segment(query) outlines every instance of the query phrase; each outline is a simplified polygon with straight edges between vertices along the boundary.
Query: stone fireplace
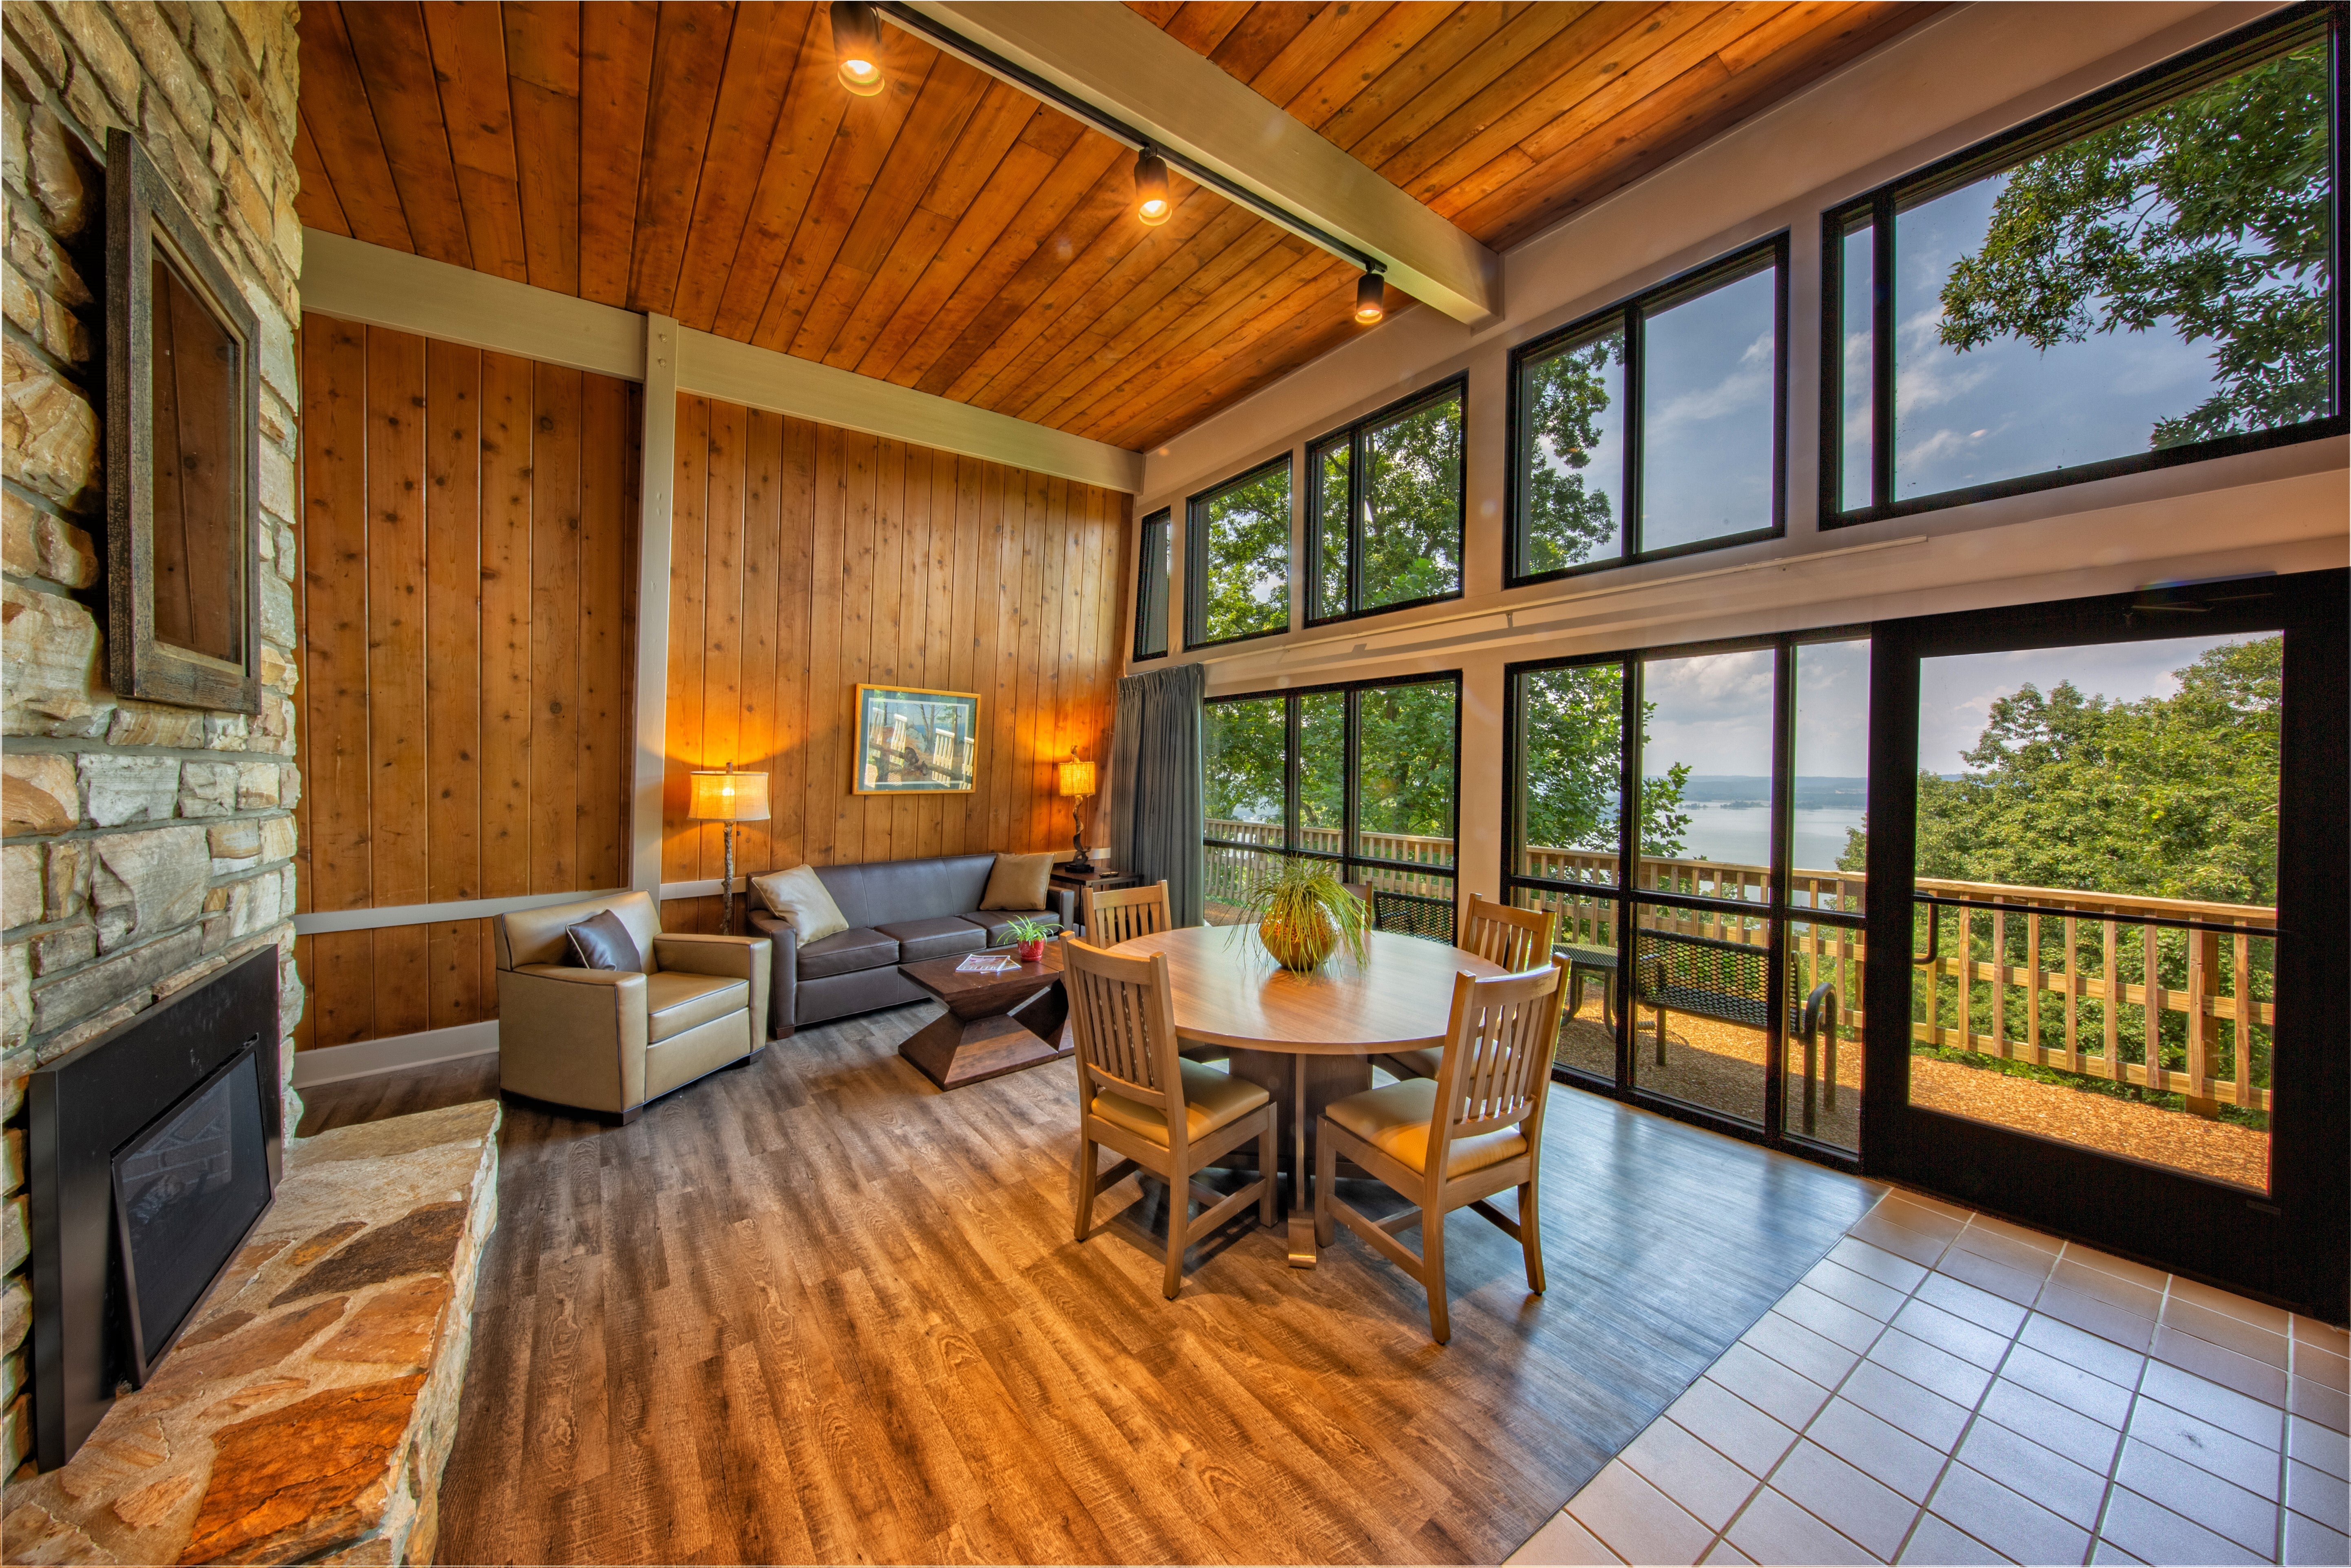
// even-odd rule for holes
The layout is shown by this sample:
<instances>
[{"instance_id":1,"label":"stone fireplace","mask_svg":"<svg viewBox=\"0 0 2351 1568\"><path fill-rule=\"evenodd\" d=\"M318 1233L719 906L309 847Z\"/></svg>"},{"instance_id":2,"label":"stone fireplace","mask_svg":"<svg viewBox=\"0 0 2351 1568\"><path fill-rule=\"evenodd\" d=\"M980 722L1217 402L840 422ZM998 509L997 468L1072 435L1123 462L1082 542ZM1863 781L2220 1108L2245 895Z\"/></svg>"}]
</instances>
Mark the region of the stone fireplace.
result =
<instances>
[{"instance_id":1,"label":"stone fireplace","mask_svg":"<svg viewBox=\"0 0 2351 1568\"><path fill-rule=\"evenodd\" d=\"M5 1074L5 1388L0 1394L0 1477L32 1471L26 1075L231 966L274 948L280 1030L291 1032L305 1003L292 956L299 772L295 728L297 533L295 331L302 232L296 217L297 9L281 4L56 3L7 5L0 110L5 110L5 435L0 501L5 507L5 622L0 624L4 790L0 797L0 1072ZM104 589L103 147L116 127L140 143L258 319L261 701L257 715L126 700L109 688ZM300 1108L279 1082L289 1134ZM268 1057L290 1066L291 1040L279 1039Z\"/></svg>"}]
</instances>

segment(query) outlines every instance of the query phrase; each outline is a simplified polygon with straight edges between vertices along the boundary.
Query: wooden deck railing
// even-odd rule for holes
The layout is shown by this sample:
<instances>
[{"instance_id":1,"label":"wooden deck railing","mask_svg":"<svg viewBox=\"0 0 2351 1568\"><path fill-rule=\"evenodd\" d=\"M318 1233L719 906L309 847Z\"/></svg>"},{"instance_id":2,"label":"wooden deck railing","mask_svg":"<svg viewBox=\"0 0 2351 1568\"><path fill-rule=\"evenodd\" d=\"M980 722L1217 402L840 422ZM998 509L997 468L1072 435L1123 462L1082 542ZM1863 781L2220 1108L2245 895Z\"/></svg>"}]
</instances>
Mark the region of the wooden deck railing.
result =
<instances>
[{"instance_id":1,"label":"wooden deck railing","mask_svg":"<svg viewBox=\"0 0 2351 1568\"><path fill-rule=\"evenodd\" d=\"M2275 1015L2270 991L2274 907L1919 878L1919 893L1985 903L2032 904L2014 912L1942 907L1936 961L1916 967L1910 1035L1916 1042L2037 1064L2184 1096L2191 1109L2210 1115L2221 1104L2269 1110L2269 1043ZM1797 995L1825 978L1836 986L1840 1032L1856 1039L1866 1022L1861 1006L1865 943L1859 928L1802 919L1806 908L1860 915L1866 883L1861 873L1799 869L1791 873L1790 948ZM1635 888L1753 903L1758 914L1646 906L1639 929L1763 946L1770 936L1761 911L1770 882L1768 867L1676 857L1643 857L1637 866ZM1562 942L1615 948L1617 856L1606 852L1529 847L1521 873L1579 889L1518 890L1519 901L1558 912ZM1450 897L1452 841L1437 838L1365 834L1367 853L1447 868L1438 876L1374 873L1379 885ZM1209 835L1277 848L1279 825L1211 821ZM1308 847L1338 852L1340 833L1308 829ZM2230 930L2178 931L2149 922L2183 919ZM1924 913L1915 924L1916 952L1927 950ZM1219 851L1210 846L1212 901Z\"/></svg>"}]
</instances>

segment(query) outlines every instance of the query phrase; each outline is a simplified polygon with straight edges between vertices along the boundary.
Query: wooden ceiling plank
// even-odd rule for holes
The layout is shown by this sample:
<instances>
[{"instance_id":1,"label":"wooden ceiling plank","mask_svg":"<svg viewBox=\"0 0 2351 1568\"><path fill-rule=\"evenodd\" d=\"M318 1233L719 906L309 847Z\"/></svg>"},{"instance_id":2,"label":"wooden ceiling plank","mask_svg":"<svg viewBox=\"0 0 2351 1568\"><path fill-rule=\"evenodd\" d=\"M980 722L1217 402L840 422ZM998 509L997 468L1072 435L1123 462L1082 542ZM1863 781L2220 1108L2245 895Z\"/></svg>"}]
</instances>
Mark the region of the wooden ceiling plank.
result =
<instances>
[{"instance_id":1,"label":"wooden ceiling plank","mask_svg":"<svg viewBox=\"0 0 2351 1568\"><path fill-rule=\"evenodd\" d=\"M507 75L554 93L576 97L581 92L581 34L584 10L607 8L602 0L583 6L580 0L505 0L501 6Z\"/></svg>"},{"instance_id":2,"label":"wooden ceiling plank","mask_svg":"<svg viewBox=\"0 0 2351 1568\"><path fill-rule=\"evenodd\" d=\"M337 202L355 238L412 253L416 248L339 5L315 0L301 10L298 26L305 80L314 89L302 99L314 110L308 120L321 164L334 188Z\"/></svg>"},{"instance_id":3,"label":"wooden ceiling plank","mask_svg":"<svg viewBox=\"0 0 2351 1568\"><path fill-rule=\"evenodd\" d=\"M1054 311L1044 299L1029 314L1047 316L1048 327L1022 352L990 374L985 395L1004 400L1008 407L1029 401L1037 386L1057 384L1070 379L1072 355L1082 361L1102 344L1123 338L1138 317L1151 316L1164 322L1170 296L1195 308L1262 252L1280 232L1251 214L1203 194L1191 204L1205 209L1192 234L1180 246L1154 249L1147 244L1134 247L1075 303Z\"/></svg>"},{"instance_id":4,"label":"wooden ceiling plank","mask_svg":"<svg viewBox=\"0 0 2351 1568\"><path fill-rule=\"evenodd\" d=\"M306 117L298 114L294 153L300 181L296 200L297 214L305 226L315 227L349 236L352 232L310 133Z\"/></svg>"},{"instance_id":5,"label":"wooden ceiling plank","mask_svg":"<svg viewBox=\"0 0 2351 1568\"><path fill-rule=\"evenodd\" d=\"M1510 20L1419 91L1398 102L1384 120L1343 137L1336 125L1327 124L1322 130L1353 155L1376 170L1405 151L1435 127L1473 102L1518 62L1554 43L1563 35L1593 30L1588 15L1595 7L1535 5Z\"/></svg>"},{"instance_id":6,"label":"wooden ceiling plank","mask_svg":"<svg viewBox=\"0 0 2351 1568\"><path fill-rule=\"evenodd\" d=\"M421 12L414 0L343 6L342 14L386 154L418 254L463 266L472 265L472 249Z\"/></svg>"},{"instance_id":7,"label":"wooden ceiling plank","mask_svg":"<svg viewBox=\"0 0 2351 1568\"><path fill-rule=\"evenodd\" d=\"M1238 80L1250 84L1308 28L1337 8L1352 12L1375 9L1338 0L1336 4L1260 4L1253 5L1239 22L1207 56Z\"/></svg>"},{"instance_id":8,"label":"wooden ceiling plank","mask_svg":"<svg viewBox=\"0 0 2351 1568\"><path fill-rule=\"evenodd\" d=\"M1754 23L1737 7L1676 3L1625 19L1630 25L1604 31L1598 26L1571 28L1508 72L1489 89L1382 165L1382 173L1423 202L1550 121L1606 90L1610 83L1647 62L1676 69L1711 51L1695 48L1687 58L1674 46L1687 35L1734 32ZM1614 22L1618 15L1603 9L1595 18Z\"/></svg>"},{"instance_id":9,"label":"wooden ceiling plank","mask_svg":"<svg viewBox=\"0 0 2351 1568\"><path fill-rule=\"evenodd\" d=\"M1253 6L1250 0L1187 0L1162 27L1165 32L1204 57L1211 54L1225 37L1243 21Z\"/></svg>"},{"instance_id":10,"label":"wooden ceiling plank","mask_svg":"<svg viewBox=\"0 0 2351 1568\"><path fill-rule=\"evenodd\" d=\"M577 215L579 288L582 297L605 305L624 306L628 298L659 9L651 0L602 0L583 7L580 19L580 193Z\"/></svg>"},{"instance_id":11,"label":"wooden ceiling plank","mask_svg":"<svg viewBox=\"0 0 2351 1568\"><path fill-rule=\"evenodd\" d=\"M820 12L811 21L773 141L768 148L735 254L725 269L716 300L704 305L699 287L695 291L696 309L709 318L691 324L738 340L747 340L774 287L813 190L830 156L836 152L835 139L853 96L839 89L831 54L829 18Z\"/></svg>"},{"instance_id":12,"label":"wooden ceiling plank","mask_svg":"<svg viewBox=\"0 0 2351 1568\"><path fill-rule=\"evenodd\" d=\"M981 267L998 239L1053 172L1055 160L1018 139L905 298L881 328L865 357L854 367L861 373L893 382L902 361L929 326L942 318L955 294Z\"/></svg>"},{"instance_id":13,"label":"wooden ceiling plank","mask_svg":"<svg viewBox=\"0 0 2351 1568\"><path fill-rule=\"evenodd\" d=\"M1233 302L1144 365L1126 367L1058 412L1059 428L1107 427L1132 423L1135 413L1183 401L1187 371L1213 373L1218 367L1231 368L1237 361L1249 365L1255 346L1273 334L1311 330L1320 319L1332 319L1359 332L1343 308L1315 309L1316 304L1347 287L1344 264L1322 252L1311 250L1294 257L1290 266ZM1181 423L1170 421L1160 428L1169 434L1193 422L1187 418ZM1238 355L1227 352L1227 343L1252 352Z\"/></svg>"},{"instance_id":14,"label":"wooden ceiling plank","mask_svg":"<svg viewBox=\"0 0 2351 1568\"><path fill-rule=\"evenodd\" d=\"M1150 229L1128 217L1107 225L968 368L950 396L978 395L983 385L1001 390L1029 375L1106 310L1115 308L1118 298L1179 257L1191 257L1186 272L1231 244L1259 220L1206 192L1196 189L1164 226Z\"/></svg>"},{"instance_id":15,"label":"wooden ceiling plank","mask_svg":"<svg viewBox=\"0 0 2351 1568\"><path fill-rule=\"evenodd\" d=\"M510 0L502 7L507 70L507 91L515 126L525 262L531 284L572 295L582 295L581 223L582 138L580 5L562 0Z\"/></svg>"},{"instance_id":16,"label":"wooden ceiling plank","mask_svg":"<svg viewBox=\"0 0 2351 1568\"><path fill-rule=\"evenodd\" d=\"M1720 48L1753 31L1786 9L1779 5L1747 8L1734 5L1724 9L1680 37L1671 47L1656 50L1642 60L1631 64L1593 90L1566 104L1564 111L1540 122L1536 129L1514 139L1537 163L1601 123L1664 89L1682 73L1699 74ZM1428 183L1435 186L1442 167L1429 171ZM1725 78L1730 68L1716 61Z\"/></svg>"},{"instance_id":17,"label":"wooden ceiling plank","mask_svg":"<svg viewBox=\"0 0 2351 1568\"><path fill-rule=\"evenodd\" d=\"M523 219L516 162L517 141L508 95L505 38L498 8L444 0L424 0L421 11L475 269L520 281L528 277Z\"/></svg>"},{"instance_id":18,"label":"wooden ceiling plank","mask_svg":"<svg viewBox=\"0 0 2351 1568\"><path fill-rule=\"evenodd\" d=\"M666 314L671 312L729 47L738 16L730 5L713 0L668 0L661 8L655 44L642 175L636 199L636 235L626 302L630 308ZM756 16L745 29L755 36L759 26Z\"/></svg>"},{"instance_id":19,"label":"wooden ceiling plank","mask_svg":"<svg viewBox=\"0 0 2351 1568\"><path fill-rule=\"evenodd\" d=\"M1242 78L1269 100L1284 106L1369 34L1397 16L1432 11L1439 18L1450 5L1427 4L1426 0L1405 0L1405 4L1384 5L1355 4L1332 5L1319 12L1254 78Z\"/></svg>"},{"instance_id":20,"label":"wooden ceiling plank","mask_svg":"<svg viewBox=\"0 0 2351 1568\"><path fill-rule=\"evenodd\" d=\"M872 274L890 250L897 225L919 204L939 177L993 82L989 77L953 57L940 56L842 243L840 254L841 264Z\"/></svg>"},{"instance_id":21,"label":"wooden ceiling plank","mask_svg":"<svg viewBox=\"0 0 2351 1568\"><path fill-rule=\"evenodd\" d=\"M1450 26L1457 31L1462 14L1487 15L1488 29L1500 26L1512 7L1497 4L1466 5L1415 3L1392 6L1378 15L1375 21L1281 101L1291 115L1311 127L1321 129L1344 107L1395 70L1399 64L1418 55L1431 36Z\"/></svg>"},{"instance_id":22,"label":"wooden ceiling plank","mask_svg":"<svg viewBox=\"0 0 2351 1568\"><path fill-rule=\"evenodd\" d=\"M1405 56L1368 83L1350 87L1344 100L1323 111L1311 87L1295 101L1291 111L1339 145L1351 151L1387 119L1473 55L1489 47L1489 41L1534 7L1529 0L1481 5L1475 0L1457 6L1434 30L1419 37ZM1579 13L1587 6L1561 6L1559 11Z\"/></svg>"},{"instance_id":23,"label":"wooden ceiling plank","mask_svg":"<svg viewBox=\"0 0 2351 1568\"><path fill-rule=\"evenodd\" d=\"M964 230L1031 119L1043 110L1031 99L1003 83L991 80L960 136L879 268L821 358L827 363L850 370L861 366L949 241ZM1008 212L997 215L997 228L1010 216Z\"/></svg>"},{"instance_id":24,"label":"wooden ceiling plank","mask_svg":"<svg viewBox=\"0 0 2351 1568\"><path fill-rule=\"evenodd\" d=\"M1155 26L1163 27L1183 8L1183 0L1126 0L1129 8L1143 16Z\"/></svg>"},{"instance_id":25,"label":"wooden ceiling plank","mask_svg":"<svg viewBox=\"0 0 2351 1568\"><path fill-rule=\"evenodd\" d=\"M1259 319L1270 307L1326 269L1345 264L1278 230L1274 240L1237 278L1158 344L1148 360L1131 360L1112 369L1055 412L1056 429L1084 422L1093 411L1136 395L1164 394L1178 367L1206 357L1221 358L1229 343L1242 350L1267 328Z\"/></svg>"},{"instance_id":26,"label":"wooden ceiling plank","mask_svg":"<svg viewBox=\"0 0 2351 1568\"><path fill-rule=\"evenodd\" d=\"M1735 76L1771 62L1771 57L1790 47L1801 48L1808 56L1798 68L1798 74L1823 71L1843 63L1942 8L1940 4L1910 4L1896 0L1806 0L1788 6L1777 16L1718 52Z\"/></svg>"},{"instance_id":27,"label":"wooden ceiling plank","mask_svg":"<svg viewBox=\"0 0 2351 1568\"><path fill-rule=\"evenodd\" d=\"M815 7L806 3L738 9L686 242L679 280L669 314L697 327L705 326L716 308L748 222L750 209L791 89L841 91L836 84L804 80L799 69Z\"/></svg>"}]
</instances>

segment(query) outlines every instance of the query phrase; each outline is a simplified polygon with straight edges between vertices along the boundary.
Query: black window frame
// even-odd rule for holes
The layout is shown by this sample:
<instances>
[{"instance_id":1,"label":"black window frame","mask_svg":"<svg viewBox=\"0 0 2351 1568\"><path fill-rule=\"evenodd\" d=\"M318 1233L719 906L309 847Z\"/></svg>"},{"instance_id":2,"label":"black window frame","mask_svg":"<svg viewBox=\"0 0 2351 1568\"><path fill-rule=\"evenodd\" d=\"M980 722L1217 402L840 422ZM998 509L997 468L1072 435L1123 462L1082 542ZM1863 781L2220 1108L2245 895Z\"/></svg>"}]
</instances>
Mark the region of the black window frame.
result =
<instances>
[{"instance_id":1,"label":"black window frame","mask_svg":"<svg viewBox=\"0 0 2351 1568\"><path fill-rule=\"evenodd\" d=\"M1228 848L1337 864L1343 881L1360 881L1353 873L1357 867L1443 874L1452 882L1457 922L1460 904L1463 671L1458 669L1224 695L1203 699L1204 709L1223 704L1282 699L1284 727L1283 797L1280 845L1270 846L1216 839L1204 829L1203 848ZM1359 784L1361 750L1360 693L1402 686L1450 685L1455 714L1452 771L1454 785L1449 835L1455 847L1452 864L1442 868L1354 853L1360 833ZM1299 797L1301 768L1301 700L1334 693L1344 696L1341 851L1335 853L1300 847Z\"/></svg>"},{"instance_id":2,"label":"black window frame","mask_svg":"<svg viewBox=\"0 0 2351 1568\"><path fill-rule=\"evenodd\" d=\"M2337 5L2304 4L2256 22L1834 206L1823 214L1819 525L1824 531L2344 434L2346 430L2346 365L2351 362L2351 332L2342 267L2346 232L2345 12ZM2297 423L2007 478L1901 500L1893 497L1895 447L1896 220L1900 213L2323 37L2328 42L2333 176L2334 411ZM1865 506L1844 507L1844 247L1847 232L1864 223L1872 225L1871 495Z\"/></svg>"},{"instance_id":3,"label":"black window frame","mask_svg":"<svg viewBox=\"0 0 2351 1568\"><path fill-rule=\"evenodd\" d=\"M1469 413L1468 376L1465 371L1386 404L1306 444L1307 493L1305 506L1305 627L1319 627L1461 599L1466 590L1467 444ZM1368 607L1364 606L1365 496L1362 479L1365 468L1366 436L1376 429L1446 400L1449 395L1459 402L1461 437L1454 538L1461 578L1450 591ZM1349 465L1347 609L1327 615L1317 615L1323 565L1322 516L1324 490L1322 455L1343 441L1348 445Z\"/></svg>"},{"instance_id":4,"label":"black window frame","mask_svg":"<svg viewBox=\"0 0 2351 1568\"><path fill-rule=\"evenodd\" d=\"M1186 595L1184 612L1184 648L1186 653L1287 634L1295 628L1298 615L1295 570L1298 511L1296 476L1292 467L1293 453L1286 451L1186 496L1185 529ZM1290 524L1283 568L1290 587L1289 611L1281 626L1214 640L1205 637L1207 535L1199 513L1203 505L1277 468L1289 474Z\"/></svg>"},{"instance_id":5,"label":"black window frame","mask_svg":"<svg viewBox=\"0 0 2351 1568\"><path fill-rule=\"evenodd\" d=\"M1168 579L1172 566L1174 521L1172 507L1164 507L1142 519L1138 525L1138 569L1134 599L1131 664L1167 657L1171 652L1167 612ZM1151 586L1155 562L1158 570L1156 632L1159 645L1154 650L1145 647L1148 608L1153 600ZM1153 530L1158 529L1158 546L1153 549Z\"/></svg>"},{"instance_id":6,"label":"black window frame","mask_svg":"<svg viewBox=\"0 0 2351 1568\"><path fill-rule=\"evenodd\" d=\"M1875 635L1871 624L1855 623L1734 638L1514 661L1503 670L1503 748L1499 897L1508 904L1519 890L1593 893L1592 886L1521 874L1517 869L1522 825L1517 782L1523 773L1525 737L1519 683L1524 675L1562 669L1615 665L1621 691L1616 884L1605 894L1615 905L1620 955L1642 904L1761 918L1769 928L1767 1018L1785 1019L1788 928L1798 923L1866 930L1866 913L1794 905L1792 864L1796 755L1797 651L1805 645L1868 640ZM1774 652L1773 738L1770 879L1763 902L1643 888L1623 868L1638 865L1644 664L1647 661L1756 651ZM1620 961L1612 977L1616 1060L1614 1078L1604 1079L1553 1061L1552 1079L1739 1138L1847 1170L1861 1170L1864 1154L1807 1136L1786 1126L1786 1040L1782 1026L1767 1030L1763 1119L1760 1124L1643 1086L1633 1067L1634 1027L1630 967Z\"/></svg>"},{"instance_id":7,"label":"black window frame","mask_svg":"<svg viewBox=\"0 0 2351 1568\"><path fill-rule=\"evenodd\" d=\"M1699 265L1515 347L1508 361L1508 458L1503 570L1505 590L1545 583L1646 562L1731 548L1785 536L1787 524L1790 337L1790 231L1783 229ZM1762 270L1768 266L1774 277L1774 340L1771 521L1768 526L1654 550L1640 549L1643 432L1643 319ZM1527 362L1578 340L1605 334L1613 324L1625 340L1620 554L1544 571L1524 570L1526 515L1521 473L1532 457L1525 426L1523 372Z\"/></svg>"}]
</instances>

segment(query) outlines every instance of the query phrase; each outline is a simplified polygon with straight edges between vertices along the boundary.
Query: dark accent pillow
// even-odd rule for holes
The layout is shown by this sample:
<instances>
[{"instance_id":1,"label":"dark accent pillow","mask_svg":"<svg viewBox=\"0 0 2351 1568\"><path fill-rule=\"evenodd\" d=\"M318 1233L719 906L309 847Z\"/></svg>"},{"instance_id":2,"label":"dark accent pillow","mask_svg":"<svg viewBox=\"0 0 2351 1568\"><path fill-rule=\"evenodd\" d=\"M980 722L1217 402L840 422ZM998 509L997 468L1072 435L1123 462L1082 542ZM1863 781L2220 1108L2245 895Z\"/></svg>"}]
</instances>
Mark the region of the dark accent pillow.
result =
<instances>
[{"instance_id":1,"label":"dark accent pillow","mask_svg":"<svg viewBox=\"0 0 2351 1568\"><path fill-rule=\"evenodd\" d=\"M567 936L574 962L570 967L635 973L643 970L643 959L626 925L614 912L608 909L567 928Z\"/></svg>"}]
</instances>

